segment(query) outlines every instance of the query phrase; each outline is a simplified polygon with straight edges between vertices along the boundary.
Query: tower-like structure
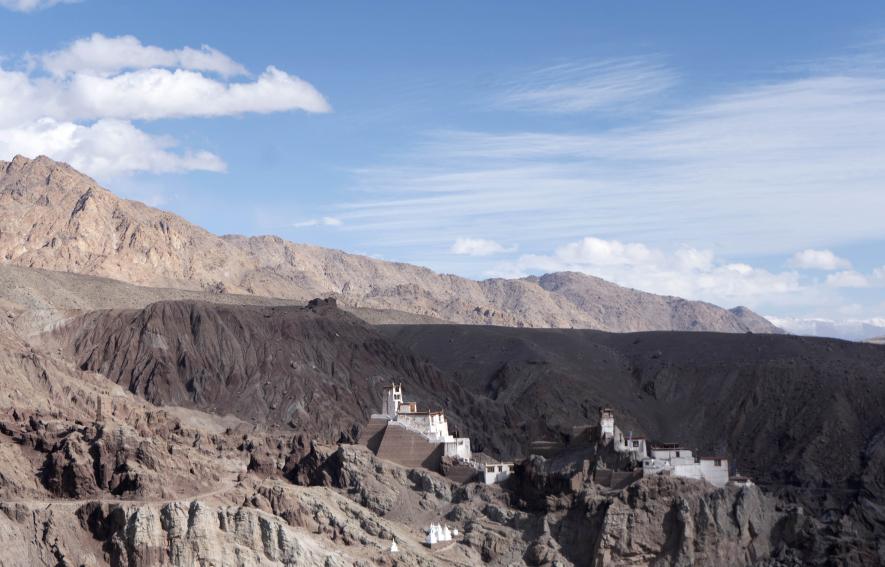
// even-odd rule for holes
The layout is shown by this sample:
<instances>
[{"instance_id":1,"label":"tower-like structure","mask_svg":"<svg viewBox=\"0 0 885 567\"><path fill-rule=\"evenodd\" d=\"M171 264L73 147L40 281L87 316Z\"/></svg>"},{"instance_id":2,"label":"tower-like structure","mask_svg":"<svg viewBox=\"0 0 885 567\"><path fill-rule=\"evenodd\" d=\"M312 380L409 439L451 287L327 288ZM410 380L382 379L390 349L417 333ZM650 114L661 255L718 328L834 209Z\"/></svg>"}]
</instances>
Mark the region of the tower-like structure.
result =
<instances>
[{"instance_id":1,"label":"tower-like structure","mask_svg":"<svg viewBox=\"0 0 885 567\"><path fill-rule=\"evenodd\" d=\"M601 436L603 440L608 439L612 439L614 436L614 414L612 408L600 408L600 422Z\"/></svg>"},{"instance_id":2,"label":"tower-like structure","mask_svg":"<svg viewBox=\"0 0 885 567\"><path fill-rule=\"evenodd\" d=\"M382 407L382 414L386 415L390 419L396 419L399 408L403 401L402 392L402 385L400 384L391 383L391 385L384 387L383 392L384 397Z\"/></svg>"}]
</instances>

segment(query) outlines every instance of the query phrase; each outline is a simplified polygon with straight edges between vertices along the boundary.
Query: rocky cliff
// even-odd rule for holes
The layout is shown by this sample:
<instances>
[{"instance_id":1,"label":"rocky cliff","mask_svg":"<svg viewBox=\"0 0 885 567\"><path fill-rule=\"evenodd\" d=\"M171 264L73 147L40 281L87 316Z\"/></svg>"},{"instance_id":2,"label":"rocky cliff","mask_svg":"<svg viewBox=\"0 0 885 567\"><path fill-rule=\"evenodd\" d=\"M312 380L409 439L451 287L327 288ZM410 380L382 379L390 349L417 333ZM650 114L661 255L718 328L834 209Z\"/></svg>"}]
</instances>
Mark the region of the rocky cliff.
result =
<instances>
[{"instance_id":1,"label":"rocky cliff","mask_svg":"<svg viewBox=\"0 0 885 567\"><path fill-rule=\"evenodd\" d=\"M854 429L855 422L877 427L874 417L861 412L879 403L876 383L848 376L863 374L867 356L838 348L860 349L880 357L880 346L757 335L700 334L613 335L589 331L507 329L496 327L443 326L446 331L496 331L492 341L473 336L471 347L484 353L475 359L455 335L442 336L452 354L481 369L504 359L513 360L511 371L491 374L491 386L485 394L462 385L468 375L442 370L325 301L306 307L163 302L140 309L94 311L50 323L48 334L36 335L33 311L20 302L33 301L38 305L55 296L0 289L0 565L670 565L717 564L727 556L730 565L869 565L883 559L875 544L880 533L885 444L880 433ZM778 474L795 471L784 486L717 489L700 482L647 479L624 490L608 490L584 473L593 467L532 457L505 487L460 486L425 470L406 470L353 446L323 446L312 441L324 435L329 439L348 431L370 403L360 370L379 373L409 371L414 390L446 407L453 421L464 424L470 436L507 449L507 439L563 433L563 418L586 423L600 397L582 410L562 403L569 398L585 399L557 382L556 374L545 375L550 388L532 390L524 370L544 368L571 356L584 369L588 360L604 369L638 368L636 376L613 375L627 397L614 400L619 416L643 424L641 413L650 411L651 423L679 430L682 392L719 392L733 398L742 384L767 404L781 404L800 391L807 412L766 411L767 405L747 412L747 422L735 422L715 404L711 412L688 416L690 434L734 426L739 441L758 429L760 446L782 444L782 464L771 469ZM781 382L758 378L753 382L737 368L730 388L703 387L703 375L723 380L719 370L736 365L720 358L722 349L742 358L780 358L784 366L797 365ZM447 521L463 533L461 541L447 550L431 551L421 545L423 525ZM284 424L278 409L313 399L320 409L312 420ZM570 342L569 336L595 335L597 346L579 341L577 352L548 352L543 361L539 347ZM812 405L829 399L814 381L842 382L828 411L815 412ZM521 390L562 397L534 398L537 408L548 414L523 414L528 406ZM679 348L703 353L693 368L681 366ZM844 470L820 466L820 451L831 451ZM830 371L819 356L833 357L845 375L815 374ZM785 341L795 350L769 349L765 341ZM709 342L731 337L728 350ZM387 551L394 537L401 548L397 555ZM477 385L484 393L489 384L476 372ZM798 415L803 420L793 429L786 425ZM838 474L848 475L848 484L837 485ZM737 455L754 453L736 444ZM649 397L634 407L625 401ZM660 336L676 342L653 343ZM324 419L340 420L333 428Z\"/></svg>"},{"instance_id":2,"label":"rocky cliff","mask_svg":"<svg viewBox=\"0 0 885 567\"><path fill-rule=\"evenodd\" d=\"M744 308L729 311L710 304L654 295L624 288L593 277L572 273L551 274L540 278L470 280L406 264L386 262L329 249L288 242L277 237L216 236L172 214L117 197L71 167L43 157L32 160L20 156L0 166L0 259L16 265L107 277L143 285L257 295L302 300L333 294L350 307L398 311L452 322L514 326L592 328L612 331L679 330L738 332L778 332L777 328L761 317Z\"/></svg>"}]
</instances>

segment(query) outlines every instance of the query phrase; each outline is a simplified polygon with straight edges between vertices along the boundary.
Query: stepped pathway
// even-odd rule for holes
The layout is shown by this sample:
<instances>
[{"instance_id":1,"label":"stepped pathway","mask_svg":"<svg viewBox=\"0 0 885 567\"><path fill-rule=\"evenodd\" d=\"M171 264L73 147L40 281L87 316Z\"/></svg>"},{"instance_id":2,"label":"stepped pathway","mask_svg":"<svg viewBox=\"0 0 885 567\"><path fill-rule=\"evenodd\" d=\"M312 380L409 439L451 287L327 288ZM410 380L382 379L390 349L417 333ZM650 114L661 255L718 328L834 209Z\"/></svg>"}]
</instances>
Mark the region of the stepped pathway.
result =
<instances>
[{"instance_id":1,"label":"stepped pathway","mask_svg":"<svg viewBox=\"0 0 885 567\"><path fill-rule=\"evenodd\" d=\"M406 467L422 467L432 470L438 471L443 453L443 444L429 440L422 434L412 430L397 422L388 422L377 453L378 458L389 460Z\"/></svg>"}]
</instances>

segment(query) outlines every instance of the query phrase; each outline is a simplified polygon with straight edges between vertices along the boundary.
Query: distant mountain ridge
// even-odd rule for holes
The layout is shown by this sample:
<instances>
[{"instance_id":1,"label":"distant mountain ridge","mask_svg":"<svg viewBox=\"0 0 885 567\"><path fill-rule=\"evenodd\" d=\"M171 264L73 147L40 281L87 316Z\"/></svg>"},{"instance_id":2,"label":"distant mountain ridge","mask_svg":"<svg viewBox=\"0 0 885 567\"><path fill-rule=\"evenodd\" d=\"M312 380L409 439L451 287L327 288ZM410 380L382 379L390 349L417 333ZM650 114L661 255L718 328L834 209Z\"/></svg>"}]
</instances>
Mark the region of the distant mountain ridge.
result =
<instances>
[{"instance_id":1,"label":"distant mountain ridge","mask_svg":"<svg viewBox=\"0 0 885 567\"><path fill-rule=\"evenodd\" d=\"M292 243L275 236L217 236L173 214L118 197L69 166L42 156L32 160L18 155L10 162L0 161L0 252L3 263L106 277L141 285L245 294L301 300L332 295L351 307L395 310L457 323L534 327L586 328L617 332L663 330L776 333L781 329L745 307L727 310L708 303L657 295L621 287L589 275L567 272L517 279L494 279L476 281L407 264L384 261L315 246Z\"/></svg>"}]
</instances>

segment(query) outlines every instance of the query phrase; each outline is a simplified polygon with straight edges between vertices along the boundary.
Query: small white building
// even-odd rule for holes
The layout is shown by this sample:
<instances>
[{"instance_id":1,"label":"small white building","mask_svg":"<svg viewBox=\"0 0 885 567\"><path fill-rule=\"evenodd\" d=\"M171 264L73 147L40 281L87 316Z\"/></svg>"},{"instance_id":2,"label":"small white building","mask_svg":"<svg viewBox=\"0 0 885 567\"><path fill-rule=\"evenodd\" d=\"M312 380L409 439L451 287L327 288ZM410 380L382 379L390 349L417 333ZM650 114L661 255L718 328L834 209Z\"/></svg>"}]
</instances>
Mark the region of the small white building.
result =
<instances>
[{"instance_id":1,"label":"small white building","mask_svg":"<svg viewBox=\"0 0 885 567\"><path fill-rule=\"evenodd\" d=\"M386 415L389 419L395 419L400 406L403 402L402 389L402 385L393 383L392 384L383 388L384 394L382 404L382 414Z\"/></svg>"},{"instance_id":2,"label":"small white building","mask_svg":"<svg viewBox=\"0 0 885 567\"><path fill-rule=\"evenodd\" d=\"M704 480L717 487L725 486L729 479L727 459L720 457L707 457L695 458L691 451L675 444L664 444L666 445L651 448L651 456L643 460L643 476L649 476L659 474L670 475L676 477Z\"/></svg>"},{"instance_id":3,"label":"small white building","mask_svg":"<svg viewBox=\"0 0 885 567\"><path fill-rule=\"evenodd\" d=\"M512 473L514 463L488 463L484 465L484 480L485 484L493 484L505 481Z\"/></svg>"},{"instance_id":4,"label":"small white building","mask_svg":"<svg viewBox=\"0 0 885 567\"><path fill-rule=\"evenodd\" d=\"M458 530L452 530L446 525L432 523L429 528L426 529L427 534L425 540L425 544L432 548L434 546L438 544L452 541L458 534Z\"/></svg>"},{"instance_id":5,"label":"small white building","mask_svg":"<svg viewBox=\"0 0 885 567\"><path fill-rule=\"evenodd\" d=\"M646 438L639 436L633 436L630 434L624 437L618 429L616 442L614 447L616 451L624 453L633 453L637 460L641 460L647 456L647 449Z\"/></svg>"},{"instance_id":6,"label":"small white building","mask_svg":"<svg viewBox=\"0 0 885 567\"><path fill-rule=\"evenodd\" d=\"M711 457L700 457L699 461L701 476L703 479L717 487L725 486L729 481L729 468L727 459L719 456L713 456Z\"/></svg>"},{"instance_id":7,"label":"small white building","mask_svg":"<svg viewBox=\"0 0 885 567\"><path fill-rule=\"evenodd\" d=\"M614 411L610 408L602 408L600 411L600 430L602 442L606 444L610 439L615 452L632 454L633 458L638 461L643 460L647 455L647 445L645 437L633 435L632 431L625 435L621 429L614 425Z\"/></svg>"},{"instance_id":8,"label":"small white building","mask_svg":"<svg viewBox=\"0 0 885 567\"><path fill-rule=\"evenodd\" d=\"M600 408L600 424L601 436L603 440L614 438L614 432L615 428L614 423L614 411L610 408Z\"/></svg>"},{"instance_id":9,"label":"small white building","mask_svg":"<svg viewBox=\"0 0 885 567\"><path fill-rule=\"evenodd\" d=\"M447 420L443 411L418 411L416 402L403 402L402 385L393 383L383 388L382 416L390 421L394 421L413 431L420 433L430 441L443 444L443 452L445 456L467 460L472 459L472 452L469 438L457 438L449 433Z\"/></svg>"},{"instance_id":10,"label":"small white building","mask_svg":"<svg viewBox=\"0 0 885 567\"><path fill-rule=\"evenodd\" d=\"M745 476L741 475L736 475L731 477L730 476L728 483L734 486L753 486L754 484L751 479Z\"/></svg>"}]
</instances>

